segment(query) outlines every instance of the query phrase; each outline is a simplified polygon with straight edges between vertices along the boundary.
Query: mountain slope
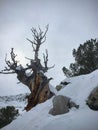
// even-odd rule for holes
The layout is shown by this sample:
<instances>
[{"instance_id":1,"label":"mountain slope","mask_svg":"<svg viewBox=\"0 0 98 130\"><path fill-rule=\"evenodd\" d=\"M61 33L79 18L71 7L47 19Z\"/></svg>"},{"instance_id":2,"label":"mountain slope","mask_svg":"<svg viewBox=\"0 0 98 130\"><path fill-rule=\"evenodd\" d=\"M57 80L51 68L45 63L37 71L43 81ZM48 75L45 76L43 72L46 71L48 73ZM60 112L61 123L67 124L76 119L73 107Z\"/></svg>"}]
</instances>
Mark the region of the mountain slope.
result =
<instances>
[{"instance_id":1,"label":"mountain slope","mask_svg":"<svg viewBox=\"0 0 98 130\"><path fill-rule=\"evenodd\" d=\"M64 95L69 97L74 101L80 106L78 110L74 108L69 111L70 112L62 115L54 116L48 114L49 111L52 107L52 99L49 100L44 103L40 104L35 107L30 111L26 113L25 113L16 120L14 121L9 125L3 128L2 130L41 130L60 130L58 129L65 130L98 130L98 111L94 111L89 108L86 104L87 97L88 97L90 93L93 89L94 88L98 86L98 69L90 74L85 75L81 76L74 77L72 78L68 78L65 80L63 81L66 81L71 82L59 92L58 91L57 95Z\"/></svg>"},{"instance_id":2,"label":"mountain slope","mask_svg":"<svg viewBox=\"0 0 98 130\"><path fill-rule=\"evenodd\" d=\"M8 106L13 106L20 111L19 112L19 113L23 113L23 110L27 103L27 101L25 97L29 94L26 93L24 94L13 95L7 96L0 96L0 108L2 108Z\"/></svg>"}]
</instances>

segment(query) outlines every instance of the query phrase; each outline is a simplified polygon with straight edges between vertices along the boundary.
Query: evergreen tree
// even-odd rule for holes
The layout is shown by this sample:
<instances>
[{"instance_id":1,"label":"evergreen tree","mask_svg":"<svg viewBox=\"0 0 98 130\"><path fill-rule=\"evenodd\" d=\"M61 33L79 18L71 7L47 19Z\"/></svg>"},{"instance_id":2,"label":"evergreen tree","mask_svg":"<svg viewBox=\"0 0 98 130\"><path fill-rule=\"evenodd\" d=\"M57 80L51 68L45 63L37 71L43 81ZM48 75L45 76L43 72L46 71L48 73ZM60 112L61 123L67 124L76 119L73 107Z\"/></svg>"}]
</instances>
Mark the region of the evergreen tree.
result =
<instances>
[{"instance_id":1,"label":"evergreen tree","mask_svg":"<svg viewBox=\"0 0 98 130\"><path fill-rule=\"evenodd\" d=\"M12 120L14 120L19 114L18 110L16 110L14 106L8 106L5 108L1 108L0 111L0 128L1 128L12 122Z\"/></svg>"},{"instance_id":2,"label":"evergreen tree","mask_svg":"<svg viewBox=\"0 0 98 130\"><path fill-rule=\"evenodd\" d=\"M66 67L63 67L63 71L66 76L68 77L75 76L83 74L87 74L97 69L98 69L98 40L96 39L92 39L87 41L83 44L79 44L81 45L76 49L75 50L74 48L72 53L74 58L75 58L75 62L70 64L69 69L66 68ZM64 68L65 68L65 70L67 71L64 71Z\"/></svg>"}]
</instances>

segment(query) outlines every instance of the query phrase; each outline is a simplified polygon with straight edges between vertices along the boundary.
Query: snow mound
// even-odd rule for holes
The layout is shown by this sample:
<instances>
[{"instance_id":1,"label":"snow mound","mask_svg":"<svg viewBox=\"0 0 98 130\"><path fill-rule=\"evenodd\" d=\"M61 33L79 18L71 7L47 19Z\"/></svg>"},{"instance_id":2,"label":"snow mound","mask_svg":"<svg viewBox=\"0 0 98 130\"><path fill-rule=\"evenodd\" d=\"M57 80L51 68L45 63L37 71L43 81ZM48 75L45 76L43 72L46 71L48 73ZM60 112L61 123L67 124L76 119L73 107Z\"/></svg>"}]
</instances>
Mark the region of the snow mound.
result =
<instances>
[{"instance_id":1,"label":"snow mound","mask_svg":"<svg viewBox=\"0 0 98 130\"><path fill-rule=\"evenodd\" d=\"M67 85L66 86L66 87L59 92L58 91L58 95L61 95L59 94L69 96L76 104L80 104L81 107L83 107L83 104L84 106L88 96L93 89L98 86L98 78L97 80L98 74L98 70L95 71L89 74L75 77L65 79L64 81L69 82L71 82Z\"/></svg>"},{"instance_id":2,"label":"snow mound","mask_svg":"<svg viewBox=\"0 0 98 130\"><path fill-rule=\"evenodd\" d=\"M69 84L65 86L62 90L55 94L60 95L68 96L80 106L79 109L74 109L76 108L71 109L70 112L62 115L54 116L48 114L49 111L52 107L52 99L48 100L44 103L40 104L35 107L30 111L26 113L25 113L16 120L14 121L9 125L3 128L2 130L61 130L98 130L98 111L94 111L89 108L86 104L87 97L88 97L90 93L94 88L98 86L98 70L95 71L89 74L66 79L63 81L70 82Z\"/></svg>"}]
</instances>

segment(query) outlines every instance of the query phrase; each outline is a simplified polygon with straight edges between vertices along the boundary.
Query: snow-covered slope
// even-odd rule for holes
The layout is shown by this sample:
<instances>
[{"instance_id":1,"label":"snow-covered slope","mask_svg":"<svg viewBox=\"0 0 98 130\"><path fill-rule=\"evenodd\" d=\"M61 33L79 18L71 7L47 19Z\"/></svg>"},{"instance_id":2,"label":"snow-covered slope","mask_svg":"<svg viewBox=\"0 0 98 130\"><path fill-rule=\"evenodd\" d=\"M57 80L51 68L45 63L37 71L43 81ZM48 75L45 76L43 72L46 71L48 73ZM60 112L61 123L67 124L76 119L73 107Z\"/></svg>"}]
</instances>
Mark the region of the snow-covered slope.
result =
<instances>
[{"instance_id":1,"label":"snow-covered slope","mask_svg":"<svg viewBox=\"0 0 98 130\"><path fill-rule=\"evenodd\" d=\"M63 95L68 96L80 106L79 109L74 109L76 108L71 109L69 113L61 115L55 116L48 114L49 111L52 107L52 99L49 100L44 103L40 104L35 107L30 111L26 113L25 113L16 120L14 121L9 125L3 128L2 130L98 130L98 111L94 111L89 108L86 104L86 100L91 91L97 86L98 86L98 69L90 74L76 77L66 79L65 81L67 81L71 83L69 84L59 92L58 91L57 95Z\"/></svg>"},{"instance_id":2,"label":"snow-covered slope","mask_svg":"<svg viewBox=\"0 0 98 130\"><path fill-rule=\"evenodd\" d=\"M2 108L8 106L13 106L20 111L19 112L19 113L23 113L23 110L27 103L26 98L25 99L26 95L29 95L26 93L24 94L13 95L7 96L0 96L0 108Z\"/></svg>"}]
</instances>

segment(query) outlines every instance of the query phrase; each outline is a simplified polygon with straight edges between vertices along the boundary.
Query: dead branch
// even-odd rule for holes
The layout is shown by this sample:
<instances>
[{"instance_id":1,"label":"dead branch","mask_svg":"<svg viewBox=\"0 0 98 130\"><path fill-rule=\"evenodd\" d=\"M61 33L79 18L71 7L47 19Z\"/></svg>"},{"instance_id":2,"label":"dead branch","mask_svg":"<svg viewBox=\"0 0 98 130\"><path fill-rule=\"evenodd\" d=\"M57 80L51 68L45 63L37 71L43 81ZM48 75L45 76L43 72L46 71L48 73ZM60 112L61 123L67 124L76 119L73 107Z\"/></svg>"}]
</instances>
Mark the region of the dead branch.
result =
<instances>
[{"instance_id":1,"label":"dead branch","mask_svg":"<svg viewBox=\"0 0 98 130\"><path fill-rule=\"evenodd\" d=\"M47 66L48 60L48 51L46 49L46 56L43 52L44 63L45 67L44 67L47 72L48 68Z\"/></svg>"},{"instance_id":2,"label":"dead branch","mask_svg":"<svg viewBox=\"0 0 98 130\"><path fill-rule=\"evenodd\" d=\"M54 65L50 67L48 67L47 63L48 65L48 50L46 48L46 54L43 53L44 65L44 69L43 67L44 72L47 72L48 69L50 69L54 68L55 65Z\"/></svg>"},{"instance_id":3,"label":"dead branch","mask_svg":"<svg viewBox=\"0 0 98 130\"><path fill-rule=\"evenodd\" d=\"M7 53L5 57L5 62L7 66L8 67L4 67L6 68L0 72L2 74L10 74L15 73L15 72L17 65L18 61L15 60L15 59L17 55L15 55L14 50L14 48L11 48L10 57L11 55L11 61L9 60L7 60Z\"/></svg>"},{"instance_id":4,"label":"dead branch","mask_svg":"<svg viewBox=\"0 0 98 130\"><path fill-rule=\"evenodd\" d=\"M11 48L10 56L11 60L7 60L7 53L5 57L5 62L7 66L5 66L5 67L1 72L0 70L0 74L9 74L18 73L18 69L22 70L26 70L29 68L23 68L21 64L19 65L18 66L18 61L15 59L17 55L14 53L14 48Z\"/></svg>"},{"instance_id":5,"label":"dead branch","mask_svg":"<svg viewBox=\"0 0 98 130\"><path fill-rule=\"evenodd\" d=\"M49 24L48 26L47 24L46 29L44 33L39 26L38 30L39 29L38 31L34 28L31 29L33 36L34 40L33 41L27 38L27 39L32 45L32 46L34 53L34 59L36 62L39 58L38 57L39 50L42 43L43 44L46 40L46 34L48 30Z\"/></svg>"}]
</instances>

